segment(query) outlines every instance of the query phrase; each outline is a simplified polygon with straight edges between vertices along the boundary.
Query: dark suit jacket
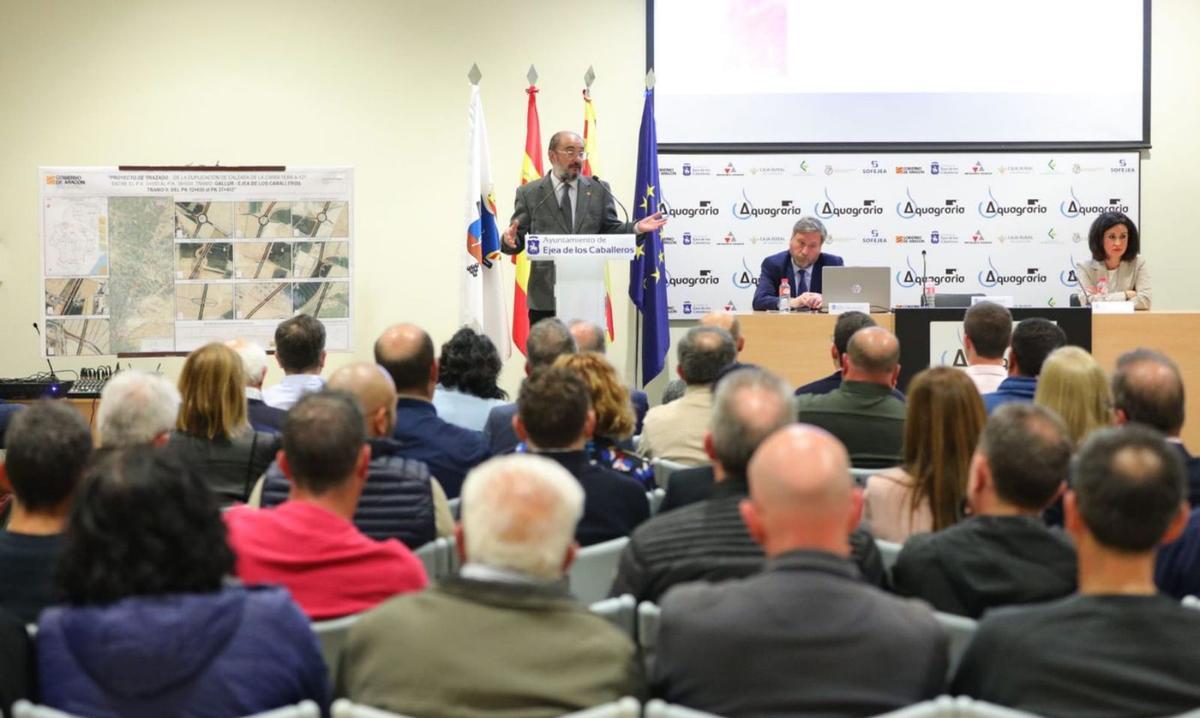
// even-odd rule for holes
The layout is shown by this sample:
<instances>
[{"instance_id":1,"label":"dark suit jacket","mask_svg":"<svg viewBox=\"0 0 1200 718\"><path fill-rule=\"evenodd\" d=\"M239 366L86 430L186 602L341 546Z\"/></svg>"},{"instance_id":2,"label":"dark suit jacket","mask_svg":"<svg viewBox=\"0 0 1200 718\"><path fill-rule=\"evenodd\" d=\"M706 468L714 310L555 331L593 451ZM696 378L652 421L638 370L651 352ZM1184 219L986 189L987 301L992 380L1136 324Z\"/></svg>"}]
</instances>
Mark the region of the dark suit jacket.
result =
<instances>
[{"instance_id":1,"label":"dark suit jacket","mask_svg":"<svg viewBox=\"0 0 1200 718\"><path fill-rule=\"evenodd\" d=\"M1189 504L1194 508L1200 507L1200 457L1196 457L1190 454L1183 444L1172 441L1171 444L1175 446L1184 462L1187 473L1188 489L1188 496Z\"/></svg>"},{"instance_id":2,"label":"dark suit jacket","mask_svg":"<svg viewBox=\"0 0 1200 718\"><path fill-rule=\"evenodd\" d=\"M557 462L569 471L579 482L585 493L584 513L576 528L576 541L585 546L628 535L640 524L649 517L649 504L641 484L632 478L591 462L584 451L557 451L540 454Z\"/></svg>"},{"instance_id":3,"label":"dark suit jacket","mask_svg":"<svg viewBox=\"0 0 1200 718\"><path fill-rule=\"evenodd\" d=\"M788 277L793 296L797 296L789 251L785 251L769 256L763 260L759 279L753 301L753 310L777 310L780 281L782 277ZM822 268L826 266L844 266L844 259L839 256L821 252L813 267L811 281L808 291L819 293L822 291Z\"/></svg>"},{"instance_id":4,"label":"dark suit jacket","mask_svg":"<svg viewBox=\"0 0 1200 718\"><path fill-rule=\"evenodd\" d=\"M268 405L260 399L248 399L248 416L251 426L257 431L277 433L282 433L284 421L288 412Z\"/></svg>"},{"instance_id":5,"label":"dark suit jacket","mask_svg":"<svg viewBox=\"0 0 1200 718\"><path fill-rule=\"evenodd\" d=\"M643 422L646 413L649 407L648 397L645 391L633 389L631 389L631 399L635 412L636 420L635 435L640 435L642 430Z\"/></svg>"},{"instance_id":6,"label":"dark suit jacket","mask_svg":"<svg viewBox=\"0 0 1200 718\"><path fill-rule=\"evenodd\" d=\"M483 433L491 454L495 456L506 454L512 452L518 444L519 440L512 425L512 419L517 413L517 406L515 402L494 407L490 411L486 421Z\"/></svg>"},{"instance_id":7,"label":"dark suit jacket","mask_svg":"<svg viewBox=\"0 0 1200 718\"><path fill-rule=\"evenodd\" d=\"M1163 546L1158 550L1155 571L1155 583L1160 591L1179 599L1189 595L1200 595L1200 509L1194 509L1191 514L1188 522L1180 538L1174 542Z\"/></svg>"},{"instance_id":8,"label":"dark suit jacket","mask_svg":"<svg viewBox=\"0 0 1200 718\"><path fill-rule=\"evenodd\" d=\"M440 418L431 402L401 397L397 403L396 425L392 437L401 444L398 453L407 458L424 462L443 488L448 498L458 498L466 472L491 457L491 453L482 433L454 425Z\"/></svg>"},{"instance_id":9,"label":"dark suit jacket","mask_svg":"<svg viewBox=\"0 0 1200 718\"><path fill-rule=\"evenodd\" d=\"M516 254L525 249L525 238L528 233L541 234L610 234L633 233L633 225L620 220L608 183L579 175L576 186L577 200L573 217L574 227L566 227L555 196L552 176L548 174L541 179L517 188L514 213L510 221L516 220L519 224L516 235L516 247L511 249L502 242L500 247L505 254ZM555 311L555 266L553 261L532 261L528 286L528 308L534 310Z\"/></svg>"},{"instance_id":10,"label":"dark suit jacket","mask_svg":"<svg viewBox=\"0 0 1200 718\"><path fill-rule=\"evenodd\" d=\"M715 480L713 465L705 465L680 470L673 472L668 479L664 497L659 509L659 514L690 504L705 500L710 497Z\"/></svg>"},{"instance_id":11,"label":"dark suit jacket","mask_svg":"<svg viewBox=\"0 0 1200 718\"><path fill-rule=\"evenodd\" d=\"M663 599L652 692L658 697L698 710L726 716L864 716L885 713L938 695L943 689L948 661L948 639L924 603L899 599L861 581L853 564L830 553L798 550L772 558L761 573L747 579L716 584L695 583L673 589Z\"/></svg>"}]
</instances>

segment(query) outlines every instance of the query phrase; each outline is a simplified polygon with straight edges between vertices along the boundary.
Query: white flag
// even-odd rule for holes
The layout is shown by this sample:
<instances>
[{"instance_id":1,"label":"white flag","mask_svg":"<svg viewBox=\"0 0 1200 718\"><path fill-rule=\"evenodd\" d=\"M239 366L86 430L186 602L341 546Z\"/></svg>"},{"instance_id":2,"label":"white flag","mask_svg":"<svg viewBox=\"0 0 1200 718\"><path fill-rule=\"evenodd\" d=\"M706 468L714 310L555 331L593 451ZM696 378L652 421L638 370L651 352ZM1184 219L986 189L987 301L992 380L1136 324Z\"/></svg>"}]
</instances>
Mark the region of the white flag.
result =
<instances>
[{"instance_id":1,"label":"white flag","mask_svg":"<svg viewBox=\"0 0 1200 718\"><path fill-rule=\"evenodd\" d=\"M501 290L500 257L500 243L491 171L490 154L479 86L472 84L468 117L468 165L465 210L467 227L462 282L461 322L490 337L503 360L511 355L508 314Z\"/></svg>"}]
</instances>

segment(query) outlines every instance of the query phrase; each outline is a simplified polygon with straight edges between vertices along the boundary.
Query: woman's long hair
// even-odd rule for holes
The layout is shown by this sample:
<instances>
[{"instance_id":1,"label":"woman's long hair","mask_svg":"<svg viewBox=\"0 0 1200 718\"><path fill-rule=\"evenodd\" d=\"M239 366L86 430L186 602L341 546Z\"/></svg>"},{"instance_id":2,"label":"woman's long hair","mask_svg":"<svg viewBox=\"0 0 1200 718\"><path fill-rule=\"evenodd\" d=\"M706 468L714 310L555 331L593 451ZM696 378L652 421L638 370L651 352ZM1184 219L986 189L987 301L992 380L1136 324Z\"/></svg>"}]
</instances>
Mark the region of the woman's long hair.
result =
<instances>
[{"instance_id":1,"label":"woman's long hair","mask_svg":"<svg viewBox=\"0 0 1200 718\"><path fill-rule=\"evenodd\" d=\"M209 439L230 438L248 428L247 411L242 363L237 353L223 344L214 342L195 350L187 358L179 378L179 388L182 399L176 427L181 432Z\"/></svg>"}]
</instances>

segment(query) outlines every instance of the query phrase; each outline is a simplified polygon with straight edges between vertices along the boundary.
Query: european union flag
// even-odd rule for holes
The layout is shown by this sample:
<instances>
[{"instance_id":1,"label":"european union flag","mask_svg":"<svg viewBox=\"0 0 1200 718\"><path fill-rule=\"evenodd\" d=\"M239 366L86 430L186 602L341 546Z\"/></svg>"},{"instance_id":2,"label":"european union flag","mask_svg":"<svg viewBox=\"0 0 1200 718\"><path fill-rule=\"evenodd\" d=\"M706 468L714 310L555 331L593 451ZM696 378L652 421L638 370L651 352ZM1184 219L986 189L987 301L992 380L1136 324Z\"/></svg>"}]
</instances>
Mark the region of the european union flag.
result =
<instances>
[{"instance_id":1,"label":"european union flag","mask_svg":"<svg viewBox=\"0 0 1200 718\"><path fill-rule=\"evenodd\" d=\"M646 384L662 371L669 346L669 331L666 290L667 277L663 247L659 230L638 236L635 258L631 261L629 294L632 302L642 314L642 386ZM640 129L634 207L634 223L657 212L662 198L659 188L659 177L653 89L647 89Z\"/></svg>"}]
</instances>

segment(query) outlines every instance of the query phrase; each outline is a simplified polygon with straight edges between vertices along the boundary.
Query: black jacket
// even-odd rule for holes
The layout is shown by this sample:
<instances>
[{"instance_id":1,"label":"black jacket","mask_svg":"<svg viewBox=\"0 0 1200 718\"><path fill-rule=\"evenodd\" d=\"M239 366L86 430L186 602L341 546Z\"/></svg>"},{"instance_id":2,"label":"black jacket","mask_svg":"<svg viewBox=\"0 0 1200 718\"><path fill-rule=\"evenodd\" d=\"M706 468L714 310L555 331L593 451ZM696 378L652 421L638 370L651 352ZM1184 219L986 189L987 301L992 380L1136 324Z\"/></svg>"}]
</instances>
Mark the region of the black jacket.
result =
<instances>
[{"instance_id":1,"label":"black jacket","mask_svg":"<svg viewBox=\"0 0 1200 718\"><path fill-rule=\"evenodd\" d=\"M585 546L629 535L635 528L649 517L649 503L644 490L638 481L628 476L598 465L590 461L585 451L550 451L540 455L557 462L569 471L579 482L585 493L584 513L576 528L576 541Z\"/></svg>"},{"instance_id":2,"label":"black jacket","mask_svg":"<svg viewBox=\"0 0 1200 718\"><path fill-rule=\"evenodd\" d=\"M280 436L275 434L250 430L232 439L223 438L210 440L202 437L176 432L171 435L166 448L203 478L223 507L247 500L251 489L273 460L280 447Z\"/></svg>"}]
</instances>

